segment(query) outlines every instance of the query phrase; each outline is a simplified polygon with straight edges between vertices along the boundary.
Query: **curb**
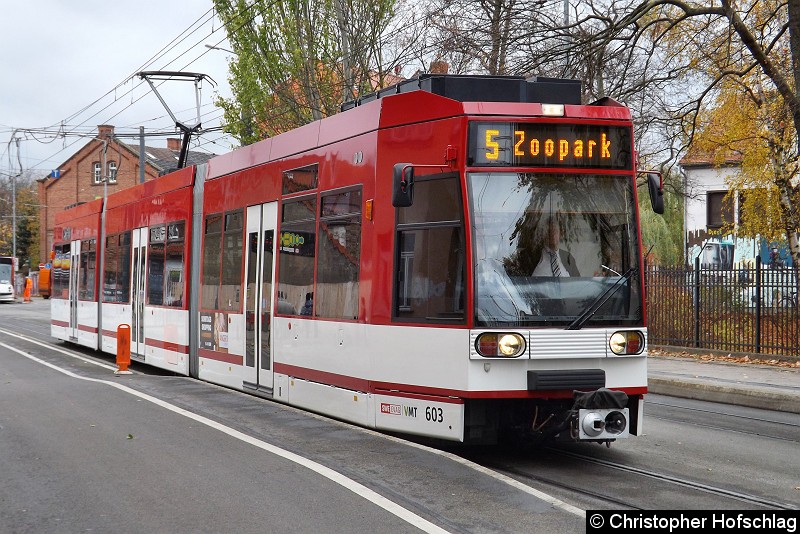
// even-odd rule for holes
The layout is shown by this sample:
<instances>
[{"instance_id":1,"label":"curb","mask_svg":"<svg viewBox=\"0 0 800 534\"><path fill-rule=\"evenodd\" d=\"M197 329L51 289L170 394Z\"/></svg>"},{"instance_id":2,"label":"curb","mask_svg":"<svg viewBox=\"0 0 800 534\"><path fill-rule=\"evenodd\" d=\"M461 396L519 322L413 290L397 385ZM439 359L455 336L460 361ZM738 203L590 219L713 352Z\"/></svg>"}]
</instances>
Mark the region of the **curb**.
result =
<instances>
[{"instance_id":1,"label":"curb","mask_svg":"<svg viewBox=\"0 0 800 534\"><path fill-rule=\"evenodd\" d=\"M749 407L800 414L800 396L782 393L766 388L756 386L748 387L739 387L728 385L723 386L710 384L698 380L666 378L652 376L648 377L648 392L650 393Z\"/></svg>"}]
</instances>

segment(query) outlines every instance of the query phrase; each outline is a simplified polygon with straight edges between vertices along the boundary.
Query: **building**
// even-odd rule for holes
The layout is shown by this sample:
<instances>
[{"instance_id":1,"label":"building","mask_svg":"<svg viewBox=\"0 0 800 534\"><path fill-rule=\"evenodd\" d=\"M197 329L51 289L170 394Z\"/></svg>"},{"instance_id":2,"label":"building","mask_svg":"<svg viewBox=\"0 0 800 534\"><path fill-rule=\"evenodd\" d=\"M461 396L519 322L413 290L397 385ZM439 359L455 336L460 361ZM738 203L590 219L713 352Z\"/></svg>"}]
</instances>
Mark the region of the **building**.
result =
<instances>
[{"instance_id":1,"label":"building","mask_svg":"<svg viewBox=\"0 0 800 534\"><path fill-rule=\"evenodd\" d=\"M686 184L685 211L685 250L687 263L693 264L697 257L701 257L701 264L708 266L729 268L740 264L752 265L757 255L761 255L763 262L769 261L769 248L771 244L759 238L745 238L737 236L735 230L741 219L741 197L732 198L727 196L729 191L729 179L740 172L742 163L742 154L731 152L720 162L707 155L689 154L680 161L685 177ZM722 235L721 229L734 223L734 232Z\"/></svg>"},{"instance_id":2,"label":"building","mask_svg":"<svg viewBox=\"0 0 800 534\"><path fill-rule=\"evenodd\" d=\"M49 262L49 252L52 248L55 214L67 208L104 196L104 180L106 176L108 194L140 183L140 152L138 144L127 144L114 135L114 125L99 125L98 135L63 163L47 177L38 180L38 190L40 206L40 227L39 240L43 263ZM171 138L167 140L167 148L144 147L144 180L151 180L172 171L176 168L181 147L181 139ZM190 151L187 158L187 166L206 162L214 154Z\"/></svg>"}]
</instances>

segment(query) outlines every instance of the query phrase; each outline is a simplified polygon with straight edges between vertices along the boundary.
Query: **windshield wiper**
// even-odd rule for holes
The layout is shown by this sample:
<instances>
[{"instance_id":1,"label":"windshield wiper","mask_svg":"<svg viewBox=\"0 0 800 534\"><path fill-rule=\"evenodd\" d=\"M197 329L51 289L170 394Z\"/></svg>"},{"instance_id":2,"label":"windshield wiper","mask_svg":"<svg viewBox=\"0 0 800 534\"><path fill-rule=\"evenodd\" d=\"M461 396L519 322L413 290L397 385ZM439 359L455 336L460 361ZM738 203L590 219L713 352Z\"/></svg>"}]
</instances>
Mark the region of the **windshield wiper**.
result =
<instances>
[{"instance_id":1,"label":"windshield wiper","mask_svg":"<svg viewBox=\"0 0 800 534\"><path fill-rule=\"evenodd\" d=\"M636 267L632 267L613 284L609 287L601 294L586 308L582 314L566 327L566 330L579 330L599 309L604 304L615 294L618 289L624 285L636 270Z\"/></svg>"}]
</instances>

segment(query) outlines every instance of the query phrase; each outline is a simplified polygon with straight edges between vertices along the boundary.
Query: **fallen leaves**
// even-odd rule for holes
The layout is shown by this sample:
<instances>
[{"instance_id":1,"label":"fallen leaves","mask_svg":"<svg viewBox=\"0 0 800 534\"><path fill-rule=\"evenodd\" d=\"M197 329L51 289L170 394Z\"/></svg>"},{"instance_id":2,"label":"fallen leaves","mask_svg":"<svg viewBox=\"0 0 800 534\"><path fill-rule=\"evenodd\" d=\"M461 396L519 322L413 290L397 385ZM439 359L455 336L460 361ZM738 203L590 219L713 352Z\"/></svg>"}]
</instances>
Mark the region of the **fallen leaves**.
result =
<instances>
[{"instance_id":1,"label":"fallen leaves","mask_svg":"<svg viewBox=\"0 0 800 534\"><path fill-rule=\"evenodd\" d=\"M725 355L708 353L696 353L688 351L669 351L661 349L656 349L650 348L649 354L655 356L688 358L712 362L724 362L742 364L765 365L788 368L800 368L800 359L793 360L788 360L769 358L762 359L755 356L746 355L736 356L732 354Z\"/></svg>"}]
</instances>

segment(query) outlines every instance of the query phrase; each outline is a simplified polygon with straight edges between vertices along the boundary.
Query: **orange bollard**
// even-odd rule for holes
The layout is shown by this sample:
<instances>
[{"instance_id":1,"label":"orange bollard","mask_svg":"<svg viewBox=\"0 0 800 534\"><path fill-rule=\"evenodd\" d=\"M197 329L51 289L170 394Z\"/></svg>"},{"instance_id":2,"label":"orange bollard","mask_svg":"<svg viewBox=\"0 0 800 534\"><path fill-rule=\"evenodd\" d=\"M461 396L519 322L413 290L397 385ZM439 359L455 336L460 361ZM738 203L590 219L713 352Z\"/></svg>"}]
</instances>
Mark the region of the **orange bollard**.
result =
<instances>
[{"instance_id":1,"label":"orange bollard","mask_svg":"<svg viewBox=\"0 0 800 534\"><path fill-rule=\"evenodd\" d=\"M31 301L32 281L30 277L26 277L24 292L24 302L27 303L31 303Z\"/></svg>"},{"instance_id":2,"label":"orange bollard","mask_svg":"<svg viewBox=\"0 0 800 534\"><path fill-rule=\"evenodd\" d=\"M117 331L117 351L116 362L118 366L118 370L114 374L132 374L132 372L127 369L130 364L130 349L131 335L130 326L127 324L119 324Z\"/></svg>"}]
</instances>

